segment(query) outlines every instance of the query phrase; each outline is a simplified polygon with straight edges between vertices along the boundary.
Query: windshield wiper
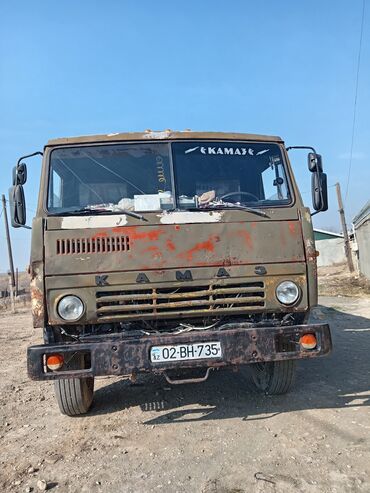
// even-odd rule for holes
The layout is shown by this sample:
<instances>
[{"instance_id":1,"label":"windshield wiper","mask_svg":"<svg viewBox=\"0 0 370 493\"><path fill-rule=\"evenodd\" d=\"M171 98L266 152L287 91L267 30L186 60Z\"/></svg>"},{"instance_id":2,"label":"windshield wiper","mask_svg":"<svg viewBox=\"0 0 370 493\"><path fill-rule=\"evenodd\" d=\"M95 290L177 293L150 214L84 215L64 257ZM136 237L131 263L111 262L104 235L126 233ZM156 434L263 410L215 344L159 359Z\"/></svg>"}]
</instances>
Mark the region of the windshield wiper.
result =
<instances>
[{"instance_id":1,"label":"windshield wiper","mask_svg":"<svg viewBox=\"0 0 370 493\"><path fill-rule=\"evenodd\" d=\"M80 208L82 209L70 210L66 211L52 214L50 215L57 216L65 216L80 215L84 215L105 214L103 213L117 214L121 213L138 219L147 222L149 221L143 215L130 211L124 209L116 210L106 209L102 209Z\"/></svg>"},{"instance_id":2,"label":"windshield wiper","mask_svg":"<svg viewBox=\"0 0 370 493\"><path fill-rule=\"evenodd\" d=\"M246 211L260 216L269 218L268 214L261 210L242 205L229 202L217 201L219 202L210 203L200 209L215 208L220 208L224 207L235 208L239 210L244 210Z\"/></svg>"}]
</instances>

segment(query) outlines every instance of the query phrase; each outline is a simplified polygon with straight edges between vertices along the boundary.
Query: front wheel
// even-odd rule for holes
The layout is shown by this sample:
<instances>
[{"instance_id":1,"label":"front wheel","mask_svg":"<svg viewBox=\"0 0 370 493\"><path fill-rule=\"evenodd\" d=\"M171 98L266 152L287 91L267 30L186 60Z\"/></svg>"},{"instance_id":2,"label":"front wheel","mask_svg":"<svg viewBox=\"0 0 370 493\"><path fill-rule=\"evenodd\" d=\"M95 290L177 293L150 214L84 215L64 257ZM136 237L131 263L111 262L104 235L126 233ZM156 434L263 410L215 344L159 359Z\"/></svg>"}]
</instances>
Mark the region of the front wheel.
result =
<instances>
[{"instance_id":1,"label":"front wheel","mask_svg":"<svg viewBox=\"0 0 370 493\"><path fill-rule=\"evenodd\" d=\"M62 414L70 416L75 416L87 413L91 406L93 400L94 390L94 377L89 377L85 378L71 378L56 380L54 384L55 393L59 408ZM87 368L89 364L86 360L85 355L75 354L66 365L66 369L72 369L74 370Z\"/></svg>"},{"instance_id":2,"label":"front wheel","mask_svg":"<svg viewBox=\"0 0 370 493\"><path fill-rule=\"evenodd\" d=\"M70 416L74 416L87 413L91 406L94 392L94 377L89 377L87 378L69 378L55 381L55 394L61 413Z\"/></svg>"},{"instance_id":3,"label":"front wheel","mask_svg":"<svg viewBox=\"0 0 370 493\"><path fill-rule=\"evenodd\" d=\"M287 393L293 385L295 373L295 360L284 360L282 361L277 361L261 363L255 363L250 365L251 378L251 382L254 389L267 395L278 395Z\"/></svg>"}]
</instances>

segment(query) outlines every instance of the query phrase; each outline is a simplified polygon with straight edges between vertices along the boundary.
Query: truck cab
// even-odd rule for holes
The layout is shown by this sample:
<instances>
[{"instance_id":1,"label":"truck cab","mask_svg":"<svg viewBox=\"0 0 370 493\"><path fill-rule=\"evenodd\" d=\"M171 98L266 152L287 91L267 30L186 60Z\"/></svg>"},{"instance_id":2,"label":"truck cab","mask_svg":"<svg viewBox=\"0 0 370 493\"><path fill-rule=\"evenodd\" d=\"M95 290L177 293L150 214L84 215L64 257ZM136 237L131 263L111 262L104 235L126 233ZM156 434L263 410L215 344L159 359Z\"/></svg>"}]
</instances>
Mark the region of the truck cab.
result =
<instances>
[{"instance_id":1,"label":"truck cab","mask_svg":"<svg viewBox=\"0 0 370 493\"><path fill-rule=\"evenodd\" d=\"M248 365L251 381L258 390L271 394L286 393L293 383L295 360L324 356L331 350L330 330L326 324L308 324L308 315L317 302L317 280L316 255L310 210L304 206L292 170L284 143L280 137L245 134L205 132L176 132L168 130L159 132L127 133L56 139L48 142L43 152L41 181L37 212L32 224L32 241L30 271L33 324L43 333L44 343L28 348L28 372L31 379L54 380L57 400L62 414L73 415L88 412L93 399L94 377L112 375L134 378L143 371L162 374L172 384L205 381L211 371L223 367L237 368ZM20 159L14 171L10 197L13 227L22 227L26 222L23 186L27 176L27 166ZM313 205L316 212L327 209L326 180L320 156L311 148L307 162L312 176Z\"/></svg>"}]
</instances>

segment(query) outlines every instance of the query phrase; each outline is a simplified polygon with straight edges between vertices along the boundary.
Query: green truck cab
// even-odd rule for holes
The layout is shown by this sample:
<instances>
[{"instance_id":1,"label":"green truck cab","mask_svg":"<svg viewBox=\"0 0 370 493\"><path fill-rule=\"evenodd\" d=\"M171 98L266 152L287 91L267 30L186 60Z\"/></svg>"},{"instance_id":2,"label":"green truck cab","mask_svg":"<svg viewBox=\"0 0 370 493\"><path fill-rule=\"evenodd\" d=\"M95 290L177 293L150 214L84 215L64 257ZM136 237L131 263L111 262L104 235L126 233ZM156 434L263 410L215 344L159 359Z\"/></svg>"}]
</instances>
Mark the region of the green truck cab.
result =
<instances>
[{"instance_id":1,"label":"green truck cab","mask_svg":"<svg viewBox=\"0 0 370 493\"><path fill-rule=\"evenodd\" d=\"M30 270L33 324L43 332L44 344L28 347L28 372L31 379L54 380L60 411L70 416L87 412L93 402L94 376L110 375L134 378L142 372L162 373L171 384L205 381L211 371L224 366L238 368L248 364L253 385L262 392L275 394L287 392L292 385L295 360L326 355L332 349L328 324L308 324L309 310L317 304L317 277L316 256L310 210L304 206L293 174L284 142L278 137L234 133L155 131L124 133L52 140L44 147L37 214L33 220ZM14 169L10 200L13 227L22 227L26 222L23 186L28 178L24 155ZM310 147L308 166L312 176L313 209L317 212L327 209L326 176L323 172L321 157Z\"/></svg>"}]
</instances>

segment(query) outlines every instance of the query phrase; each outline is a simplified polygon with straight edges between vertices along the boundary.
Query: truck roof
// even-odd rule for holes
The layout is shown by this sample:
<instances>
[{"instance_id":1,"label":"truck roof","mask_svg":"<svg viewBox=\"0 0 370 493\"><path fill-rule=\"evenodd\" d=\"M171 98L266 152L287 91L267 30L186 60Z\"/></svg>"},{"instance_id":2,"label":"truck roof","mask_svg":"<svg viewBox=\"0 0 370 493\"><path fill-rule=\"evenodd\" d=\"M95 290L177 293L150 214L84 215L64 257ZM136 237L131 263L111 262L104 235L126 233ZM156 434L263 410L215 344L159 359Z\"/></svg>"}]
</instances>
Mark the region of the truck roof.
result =
<instances>
[{"instance_id":1,"label":"truck roof","mask_svg":"<svg viewBox=\"0 0 370 493\"><path fill-rule=\"evenodd\" d=\"M107 142L147 140L186 140L190 139L215 140L243 140L276 142L283 143L282 139L277 136L270 136L244 133L226 132L201 132L189 130L179 131L175 131L168 129L163 131L158 131L146 130L143 132L135 132L115 133L73 137L58 138L49 140L46 146L55 146L71 144L98 143L103 142Z\"/></svg>"}]
</instances>

